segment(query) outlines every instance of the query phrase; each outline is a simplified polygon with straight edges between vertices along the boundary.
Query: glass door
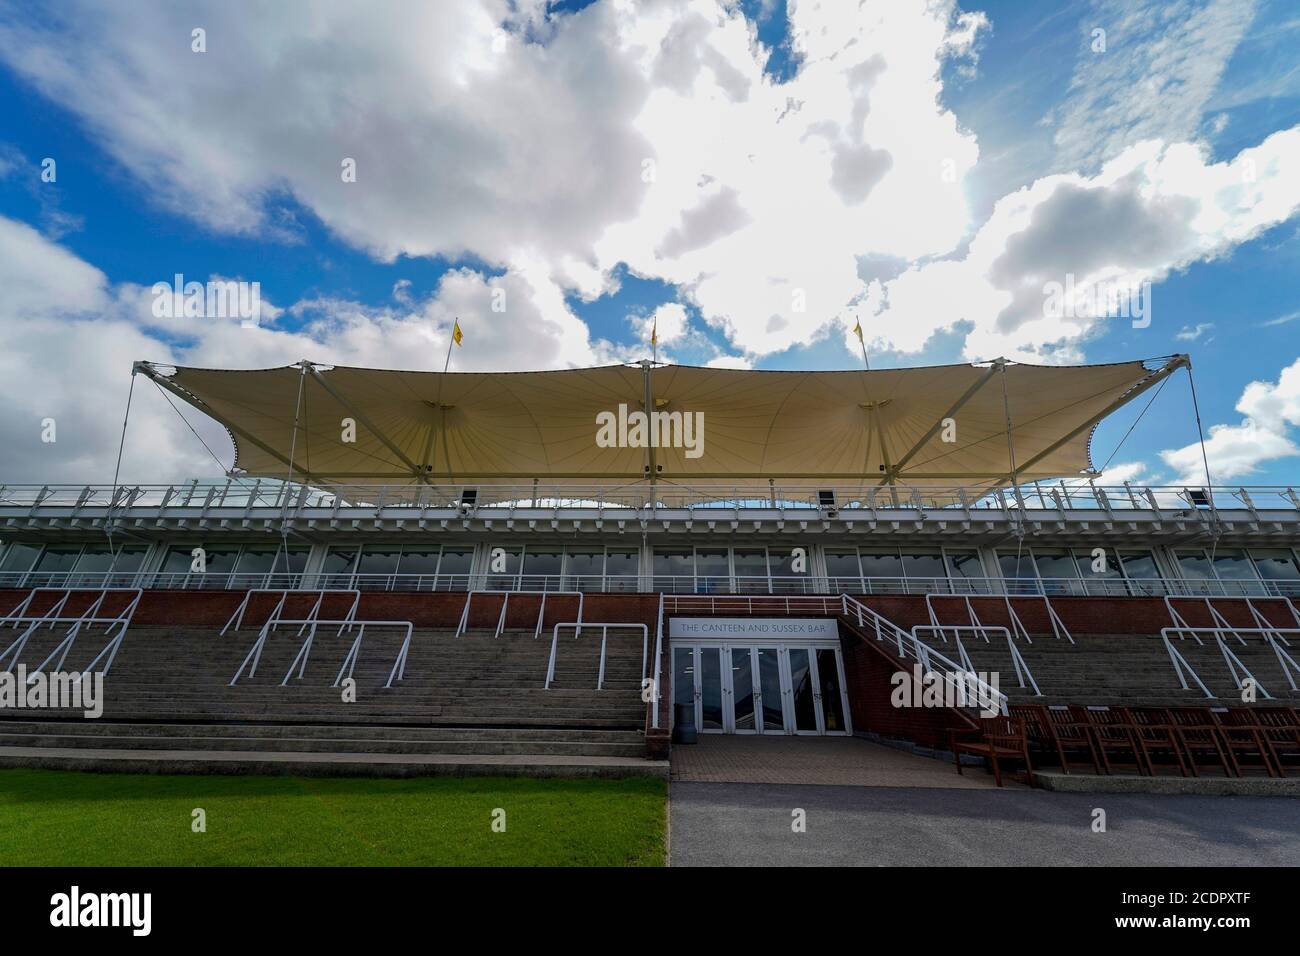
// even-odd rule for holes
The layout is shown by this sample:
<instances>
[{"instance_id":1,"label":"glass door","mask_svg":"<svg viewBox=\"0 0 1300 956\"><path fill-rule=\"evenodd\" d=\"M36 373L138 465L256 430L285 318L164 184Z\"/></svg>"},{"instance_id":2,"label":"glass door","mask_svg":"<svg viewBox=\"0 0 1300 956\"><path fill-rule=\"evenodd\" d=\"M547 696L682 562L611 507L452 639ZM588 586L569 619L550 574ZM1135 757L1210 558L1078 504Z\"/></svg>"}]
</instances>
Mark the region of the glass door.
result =
<instances>
[{"instance_id":1,"label":"glass door","mask_svg":"<svg viewBox=\"0 0 1300 956\"><path fill-rule=\"evenodd\" d=\"M703 733L722 733L726 730L724 713L723 674L721 663L724 649L719 647L701 647L696 650L699 662L696 671L698 675L697 712L698 726Z\"/></svg>"},{"instance_id":2,"label":"glass door","mask_svg":"<svg viewBox=\"0 0 1300 956\"><path fill-rule=\"evenodd\" d=\"M740 734L757 734L756 720L757 714L752 647L727 647L731 665L731 683L729 696L731 704L731 731Z\"/></svg>"},{"instance_id":3,"label":"glass door","mask_svg":"<svg viewBox=\"0 0 1300 956\"><path fill-rule=\"evenodd\" d=\"M759 734L785 734L786 730L784 683L780 658L781 654L779 647L755 647L753 651L758 687L756 705L759 716L757 727Z\"/></svg>"}]
</instances>

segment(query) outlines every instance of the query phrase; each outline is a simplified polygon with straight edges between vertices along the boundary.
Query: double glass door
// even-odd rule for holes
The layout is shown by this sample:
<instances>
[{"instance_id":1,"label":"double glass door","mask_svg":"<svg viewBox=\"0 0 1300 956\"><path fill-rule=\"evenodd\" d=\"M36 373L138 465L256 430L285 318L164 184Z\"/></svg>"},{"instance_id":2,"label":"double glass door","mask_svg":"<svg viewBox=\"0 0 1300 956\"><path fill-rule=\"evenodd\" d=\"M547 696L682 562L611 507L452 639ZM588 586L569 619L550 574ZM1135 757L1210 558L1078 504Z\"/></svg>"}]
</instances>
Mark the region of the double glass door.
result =
<instances>
[{"instance_id":1,"label":"double glass door","mask_svg":"<svg viewBox=\"0 0 1300 956\"><path fill-rule=\"evenodd\" d=\"M694 707L695 726L704 733L770 734L846 734L850 731L840 648L835 645L733 644L673 644L674 704Z\"/></svg>"}]
</instances>

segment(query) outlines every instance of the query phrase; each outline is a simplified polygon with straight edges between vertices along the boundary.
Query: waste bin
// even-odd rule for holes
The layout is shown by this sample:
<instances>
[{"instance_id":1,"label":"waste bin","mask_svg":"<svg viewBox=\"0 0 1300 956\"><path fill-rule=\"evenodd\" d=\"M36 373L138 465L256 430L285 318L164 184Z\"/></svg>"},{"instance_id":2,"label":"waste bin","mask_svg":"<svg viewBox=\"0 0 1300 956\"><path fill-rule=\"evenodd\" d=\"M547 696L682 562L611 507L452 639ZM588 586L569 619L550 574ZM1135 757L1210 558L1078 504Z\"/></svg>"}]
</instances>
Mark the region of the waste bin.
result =
<instances>
[{"instance_id":1,"label":"waste bin","mask_svg":"<svg viewBox=\"0 0 1300 956\"><path fill-rule=\"evenodd\" d=\"M676 704L674 711L674 718L673 739L674 743L683 744L695 744L697 740L697 734L694 721L694 706L690 704Z\"/></svg>"}]
</instances>

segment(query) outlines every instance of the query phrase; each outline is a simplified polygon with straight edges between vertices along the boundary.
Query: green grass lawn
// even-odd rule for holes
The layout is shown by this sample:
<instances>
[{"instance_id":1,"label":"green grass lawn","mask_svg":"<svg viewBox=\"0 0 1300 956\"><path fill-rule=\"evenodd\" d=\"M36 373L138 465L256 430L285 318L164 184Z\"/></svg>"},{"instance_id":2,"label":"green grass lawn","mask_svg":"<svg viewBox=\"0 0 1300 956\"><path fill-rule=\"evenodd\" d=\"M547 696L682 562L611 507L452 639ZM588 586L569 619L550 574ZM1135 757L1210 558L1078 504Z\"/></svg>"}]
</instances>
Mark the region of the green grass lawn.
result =
<instances>
[{"instance_id":1,"label":"green grass lawn","mask_svg":"<svg viewBox=\"0 0 1300 956\"><path fill-rule=\"evenodd\" d=\"M645 777L616 780L503 778L428 778L400 779L108 774L0 769L0 866L27 865L97 866L228 865L510 865L661 866L664 862L666 782ZM206 811L206 832L192 832L194 809ZM505 810L505 832L492 831L493 810Z\"/></svg>"}]
</instances>

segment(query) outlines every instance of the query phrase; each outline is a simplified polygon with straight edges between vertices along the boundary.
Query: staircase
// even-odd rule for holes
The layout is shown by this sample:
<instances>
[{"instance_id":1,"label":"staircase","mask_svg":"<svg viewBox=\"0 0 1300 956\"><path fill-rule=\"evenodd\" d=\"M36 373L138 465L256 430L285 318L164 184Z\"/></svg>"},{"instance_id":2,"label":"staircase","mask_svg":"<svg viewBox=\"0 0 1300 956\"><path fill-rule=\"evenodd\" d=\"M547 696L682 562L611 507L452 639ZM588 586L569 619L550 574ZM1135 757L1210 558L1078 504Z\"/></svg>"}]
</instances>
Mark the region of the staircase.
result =
<instances>
[{"instance_id":1,"label":"staircase","mask_svg":"<svg viewBox=\"0 0 1300 956\"><path fill-rule=\"evenodd\" d=\"M534 639L532 629L453 635L451 631L415 630L403 679L384 688L405 633L397 629L367 630L355 669L355 700L344 700L345 688L332 686L355 635L322 626L316 635L303 679L280 684L303 643L293 626L270 635L255 674L228 686L257 636L256 626L220 636L216 628L133 627L104 683L104 713L97 721L78 712L0 709L0 766L58 766L82 769L145 769L169 772L432 773L667 775L662 761L645 760L645 706L640 697L642 642L610 633L603 690L596 691L600 634L561 635L551 689L543 689L550 649L549 638ZM44 631L30 640L22 660L33 667L61 635ZM100 643L83 637L66 664L69 671L90 660Z\"/></svg>"},{"instance_id":2,"label":"staircase","mask_svg":"<svg viewBox=\"0 0 1300 956\"><path fill-rule=\"evenodd\" d=\"M991 634L989 642L965 632L961 639L977 671L999 672L1000 688L1013 702L1121 706L1168 706L1241 705L1240 694L1217 645L1210 638L1203 646L1190 639L1170 639L1218 700L1207 698L1189 677L1189 690L1183 690L1160 635L1074 634L1075 644L1049 635L1034 635L1032 645L1018 640L1017 645L1043 695L1035 697L1031 686L1019 687L1005 637ZM1300 703L1300 694L1291 691L1272 649L1261 638L1247 636L1245 646L1230 638L1227 644L1269 692L1281 703ZM935 638L932 645L953 657L957 653L950 634L946 642Z\"/></svg>"}]
</instances>

